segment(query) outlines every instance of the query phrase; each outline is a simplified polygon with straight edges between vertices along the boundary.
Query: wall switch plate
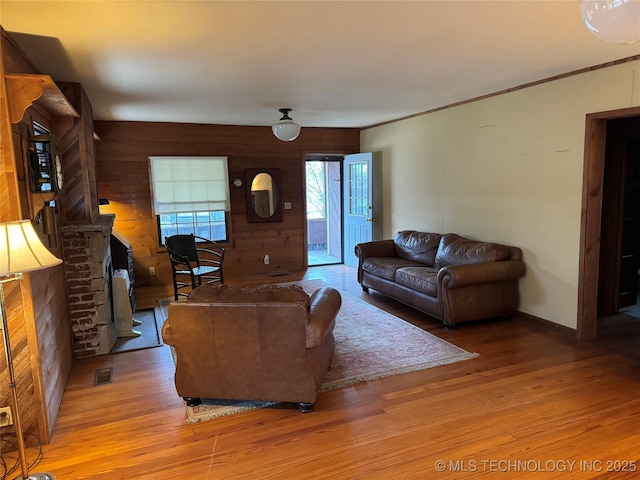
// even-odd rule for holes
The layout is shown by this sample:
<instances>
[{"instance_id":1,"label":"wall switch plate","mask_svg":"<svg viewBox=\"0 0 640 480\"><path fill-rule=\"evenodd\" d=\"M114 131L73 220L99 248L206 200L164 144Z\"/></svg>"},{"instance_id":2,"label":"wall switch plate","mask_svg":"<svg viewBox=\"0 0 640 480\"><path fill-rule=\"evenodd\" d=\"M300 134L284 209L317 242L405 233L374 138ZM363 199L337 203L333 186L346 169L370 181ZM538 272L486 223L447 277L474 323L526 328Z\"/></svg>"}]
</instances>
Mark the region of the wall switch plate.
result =
<instances>
[{"instance_id":1,"label":"wall switch plate","mask_svg":"<svg viewBox=\"0 0 640 480\"><path fill-rule=\"evenodd\" d=\"M263 260L265 265L268 265L270 262L269 255L265 255Z\"/></svg>"},{"instance_id":2,"label":"wall switch plate","mask_svg":"<svg viewBox=\"0 0 640 480\"><path fill-rule=\"evenodd\" d=\"M3 427L13 425L13 420L11 411L10 407L0 407L0 427Z\"/></svg>"},{"instance_id":3,"label":"wall switch plate","mask_svg":"<svg viewBox=\"0 0 640 480\"><path fill-rule=\"evenodd\" d=\"M154 267L149 267L149 275L151 276L155 276L156 274L156 268Z\"/></svg>"},{"instance_id":4,"label":"wall switch plate","mask_svg":"<svg viewBox=\"0 0 640 480\"><path fill-rule=\"evenodd\" d=\"M291 210L292 206L292 203L287 201L288 202L284 202L284 209L287 210Z\"/></svg>"}]
</instances>

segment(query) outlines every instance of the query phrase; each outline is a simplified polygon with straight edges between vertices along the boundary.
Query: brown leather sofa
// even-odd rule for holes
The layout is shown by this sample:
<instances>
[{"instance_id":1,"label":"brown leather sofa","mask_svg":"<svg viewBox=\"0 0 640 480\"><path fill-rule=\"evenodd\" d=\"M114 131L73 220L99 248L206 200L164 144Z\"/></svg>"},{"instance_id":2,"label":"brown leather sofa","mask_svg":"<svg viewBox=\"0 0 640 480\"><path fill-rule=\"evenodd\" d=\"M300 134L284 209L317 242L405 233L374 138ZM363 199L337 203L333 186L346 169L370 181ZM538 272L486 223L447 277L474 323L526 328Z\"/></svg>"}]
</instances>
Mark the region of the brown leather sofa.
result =
<instances>
[{"instance_id":1,"label":"brown leather sofa","mask_svg":"<svg viewBox=\"0 0 640 480\"><path fill-rule=\"evenodd\" d=\"M439 319L449 326L459 323L512 314L516 311L519 299L518 279L524 276L525 269L520 248L472 240L452 233L442 234L408 230L398 232L393 240L389 239L357 244L354 251L359 260L357 275L364 292L371 288L427 314Z\"/></svg>"},{"instance_id":2,"label":"brown leather sofa","mask_svg":"<svg viewBox=\"0 0 640 480\"><path fill-rule=\"evenodd\" d=\"M325 287L317 290L309 297L300 286L267 285L259 287L248 287L203 285L193 290L186 300L169 304L168 318L162 327L162 336L165 343L173 347L176 360L175 384L177 392L192 406L200 403L202 398L234 400L255 400L299 403L300 411L311 412L333 356L335 345L333 333L335 319L341 304L341 297L336 289Z\"/></svg>"}]
</instances>

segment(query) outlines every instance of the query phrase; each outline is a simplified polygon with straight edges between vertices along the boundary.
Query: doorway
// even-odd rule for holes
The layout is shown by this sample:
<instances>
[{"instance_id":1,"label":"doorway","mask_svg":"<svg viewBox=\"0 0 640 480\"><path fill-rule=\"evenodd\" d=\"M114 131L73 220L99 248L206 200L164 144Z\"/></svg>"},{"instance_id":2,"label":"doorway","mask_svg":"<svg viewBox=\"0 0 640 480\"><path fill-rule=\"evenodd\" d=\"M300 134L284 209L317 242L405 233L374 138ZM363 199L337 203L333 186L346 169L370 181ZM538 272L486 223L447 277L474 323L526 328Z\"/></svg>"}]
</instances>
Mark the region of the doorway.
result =
<instances>
[{"instance_id":1,"label":"doorway","mask_svg":"<svg viewBox=\"0 0 640 480\"><path fill-rule=\"evenodd\" d=\"M606 128L606 136L600 247L596 336L598 343L616 352L634 357L639 356L637 347L640 342L640 307L638 303L638 294L640 246L640 116L608 120Z\"/></svg>"},{"instance_id":2,"label":"doorway","mask_svg":"<svg viewBox=\"0 0 640 480\"><path fill-rule=\"evenodd\" d=\"M310 155L305 156L306 190L307 253L308 261L308 266L339 264L343 262L342 223L342 162L344 157L340 155Z\"/></svg>"},{"instance_id":3,"label":"doorway","mask_svg":"<svg viewBox=\"0 0 640 480\"><path fill-rule=\"evenodd\" d=\"M639 169L638 146L640 131L640 107L587 115L585 134L586 134L580 255L580 271L578 285L578 312L577 331L579 340L591 340L599 335L599 319L618 312L629 301L635 301L638 276L636 257L638 239L635 231L637 223L635 219L637 190L635 170ZM633 293L625 291L631 286ZM631 277L635 283L628 283Z\"/></svg>"}]
</instances>

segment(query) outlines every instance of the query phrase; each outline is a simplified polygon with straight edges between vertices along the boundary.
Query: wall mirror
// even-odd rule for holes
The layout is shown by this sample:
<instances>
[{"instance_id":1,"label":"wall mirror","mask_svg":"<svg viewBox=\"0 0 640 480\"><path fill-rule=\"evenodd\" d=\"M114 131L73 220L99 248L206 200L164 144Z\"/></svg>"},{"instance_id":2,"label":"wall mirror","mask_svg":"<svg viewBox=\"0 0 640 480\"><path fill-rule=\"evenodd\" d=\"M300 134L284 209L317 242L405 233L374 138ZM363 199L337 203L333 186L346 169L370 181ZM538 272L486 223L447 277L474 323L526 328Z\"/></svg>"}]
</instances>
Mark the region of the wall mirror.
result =
<instances>
[{"instance_id":1,"label":"wall mirror","mask_svg":"<svg viewBox=\"0 0 640 480\"><path fill-rule=\"evenodd\" d=\"M280 169L274 168L254 168L245 170L245 187L247 198L247 218L250 223L282 221L282 211L280 193Z\"/></svg>"}]
</instances>

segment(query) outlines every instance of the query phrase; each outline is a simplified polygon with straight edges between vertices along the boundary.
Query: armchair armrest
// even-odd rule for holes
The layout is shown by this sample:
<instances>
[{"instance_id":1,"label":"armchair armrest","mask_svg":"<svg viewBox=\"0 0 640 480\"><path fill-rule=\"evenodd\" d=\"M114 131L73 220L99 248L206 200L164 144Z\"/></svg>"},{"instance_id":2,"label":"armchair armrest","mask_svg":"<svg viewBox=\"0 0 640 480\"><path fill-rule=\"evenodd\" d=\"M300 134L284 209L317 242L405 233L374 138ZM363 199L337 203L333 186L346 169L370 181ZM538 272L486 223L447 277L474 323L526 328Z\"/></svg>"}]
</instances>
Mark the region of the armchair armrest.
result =
<instances>
[{"instance_id":1,"label":"armchair armrest","mask_svg":"<svg viewBox=\"0 0 640 480\"><path fill-rule=\"evenodd\" d=\"M190 261L188 257L176 252L170 248L166 246L172 266L180 266L184 265L191 273L193 276L193 268Z\"/></svg>"},{"instance_id":2,"label":"armchair armrest","mask_svg":"<svg viewBox=\"0 0 640 480\"><path fill-rule=\"evenodd\" d=\"M516 280L524 276L525 272L525 266L524 262L516 260L508 260L504 261L486 262L481 263L461 265L449 265L440 269L437 276L439 288L456 288L468 285Z\"/></svg>"},{"instance_id":3,"label":"armchair armrest","mask_svg":"<svg viewBox=\"0 0 640 480\"><path fill-rule=\"evenodd\" d=\"M163 342L164 343L168 345L173 345L173 338L169 319L167 319L164 323L162 327L161 334Z\"/></svg>"},{"instance_id":4,"label":"armchair armrest","mask_svg":"<svg viewBox=\"0 0 640 480\"><path fill-rule=\"evenodd\" d=\"M335 318L341 305L341 297L338 291L329 287L324 287L317 290L312 294L310 299L311 303L310 305L309 322L306 326L306 348L312 348L321 345L325 337L333 330L335 323Z\"/></svg>"}]
</instances>

